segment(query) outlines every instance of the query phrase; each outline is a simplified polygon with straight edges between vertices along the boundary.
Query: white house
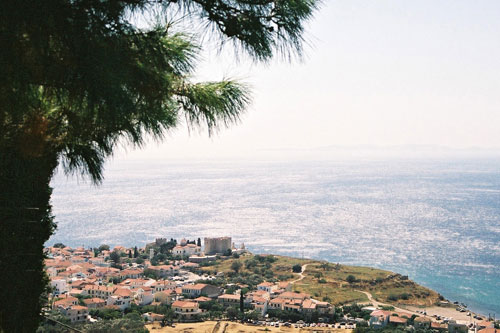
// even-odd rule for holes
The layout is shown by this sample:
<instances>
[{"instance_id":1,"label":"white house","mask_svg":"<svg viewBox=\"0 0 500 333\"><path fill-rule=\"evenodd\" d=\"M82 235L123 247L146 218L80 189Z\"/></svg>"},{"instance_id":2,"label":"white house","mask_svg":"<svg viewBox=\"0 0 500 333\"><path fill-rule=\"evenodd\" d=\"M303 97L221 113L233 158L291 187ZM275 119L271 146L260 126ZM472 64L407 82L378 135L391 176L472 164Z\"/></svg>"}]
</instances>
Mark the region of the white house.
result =
<instances>
[{"instance_id":1,"label":"white house","mask_svg":"<svg viewBox=\"0 0 500 333\"><path fill-rule=\"evenodd\" d=\"M175 282L167 280L159 280L150 286L154 288L155 292L160 292L168 290L175 290L173 289L177 288L177 284Z\"/></svg>"},{"instance_id":2,"label":"white house","mask_svg":"<svg viewBox=\"0 0 500 333\"><path fill-rule=\"evenodd\" d=\"M57 268L53 266L49 266L51 267L47 267L46 270L47 274L50 278L55 277L57 276L58 272Z\"/></svg>"},{"instance_id":3,"label":"white house","mask_svg":"<svg viewBox=\"0 0 500 333\"><path fill-rule=\"evenodd\" d=\"M66 279L60 278L59 278L55 277L57 278L52 278L50 284L54 291L54 295L60 295L64 293L67 293L69 290Z\"/></svg>"},{"instance_id":4,"label":"white house","mask_svg":"<svg viewBox=\"0 0 500 333\"><path fill-rule=\"evenodd\" d=\"M173 276L179 274L179 268L178 266L166 265L160 265L156 266L149 266L148 269L152 271L159 277Z\"/></svg>"},{"instance_id":5,"label":"white house","mask_svg":"<svg viewBox=\"0 0 500 333\"><path fill-rule=\"evenodd\" d=\"M116 287L111 287L96 285L86 285L83 289L82 294L85 296L97 297L102 298L106 298L113 294L113 293L116 289Z\"/></svg>"},{"instance_id":6,"label":"white house","mask_svg":"<svg viewBox=\"0 0 500 333\"><path fill-rule=\"evenodd\" d=\"M178 300L173 303L172 304L172 310L183 318L191 318L192 316L200 314L201 312L199 308L199 304L197 302L183 301Z\"/></svg>"},{"instance_id":7,"label":"white house","mask_svg":"<svg viewBox=\"0 0 500 333\"><path fill-rule=\"evenodd\" d=\"M119 285L127 288L133 290L143 287L150 287L152 286L157 282L153 279L127 279L123 281L122 281Z\"/></svg>"},{"instance_id":8,"label":"white house","mask_svg":"<svg viewBox=\"0 0 500 333\"><path fill-rule=\"evenodd\" d=\"M132 300L133 292L125 288L117 288L113 294L108 297L106 301L106 305L113 305L117 306L122 310L123 310L130 307L130 304Z\"/></svg>"},{"instance_id":9,"label":"white house","mask_svg":"<svg viewBox=\"0 0 500 333\"><path fill-rule=\"evenodd\" d=\"M217 287L212 285L206 284L187 284L189 285L184 285L182 288L182 293L193 297L197 297L202 295L206 295L208 297L212 298L217 297L220 293L220 288Z\"/></svg>"},{"instance_id":10,"label":"white house","mask_svg":"<svg viewBox=\"0 0 500 333\"><path fill-rule=\"evenodd\" d=\"M391 312L382 310L374 310L370 315L369 326L375 328L380 328L385 327L388 323Z\"/></svg>"},{"instance_id":11,"label":"white house","mask_svg":"<svg viewBox=\"0 0 500 333\"><path fill-rule=\"evenodd\" d=\"M88 312L88 308L84 306L76 305L70 305L72 306L64 307L60 307L60 309L61 313L65 315L72 323L78 322L82 322L86 321L89 313Z\"/></svg>"},{"instance_id":12,"label":"white house","mask_svg":"<svg viewBox=\"0 0 500 333\"><path fill-rule=\"evenodd\" d=\"M154 313L150 312L147 312L142 315L142 316L146 321L151 322L157 321L161 321L164 319L164 315Z\"/></svg>"},{"instance_id":13,"label":"white house","mask_svg":"<svg viewBox=\"0 0 500 333\"><path fill-rule=\"evenodd\" d=\"M137 288L135 299L137 304L141 306L148 305L152 303L154 299L153 290L152 288L147 287Z\"/></svg>"},{"instance_id":14,"label":"white house","mask_svg":"<svg viewBox=\"0 0 500 333\"><path fill-rule=\"evenodd\" d=\"M273 283L269 282L261 282L257 287L258 290L262 290L267 292L270 294L272 294L275 289L276 291L277 287L278 286Z\"/></svg>"},{"instance_id":15,"label":"white house","mask_svg":"<svg viewBox=\"0 0 500 333\"><path fill-rule=\"evenodd\" d=\"M201 254L201 247L198 246L194 244L187 244L184 246L175 246L172 250L172 254L176 256L187 257L189 257L193 255L197 255Z\"/></svg>"}]
</instances>

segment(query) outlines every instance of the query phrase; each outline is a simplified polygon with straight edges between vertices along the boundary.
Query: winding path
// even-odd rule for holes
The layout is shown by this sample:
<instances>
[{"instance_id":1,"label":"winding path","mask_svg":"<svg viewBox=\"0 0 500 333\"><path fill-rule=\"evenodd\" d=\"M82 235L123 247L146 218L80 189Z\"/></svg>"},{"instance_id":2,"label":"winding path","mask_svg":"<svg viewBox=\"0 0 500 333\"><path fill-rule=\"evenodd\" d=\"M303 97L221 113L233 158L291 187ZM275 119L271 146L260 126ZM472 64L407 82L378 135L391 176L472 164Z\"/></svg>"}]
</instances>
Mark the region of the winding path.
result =
<instances>
[{"instance_id":1,"label":"winding path","mask_svg":"<svg viewBox=\"0 0 500 333\"><path fill-rule=\"evenodd\" d=\"M428 318L432 320L433 319L432 317L423 315L423 314L408 310L403 308L397 307L391 304L383 303L376 301L373 297L371 293L365 291L357 290L357 291L362 293L366 295L371 303L374 305L372 306L378 307L389 306L394 307L394 310L397 311L407 313L414 315L421 316Z\"/></svg>"},{"instance_id":2,"label":"winding path","mask_svg":"<svg viewBox=\"0 0 500 333\"><path fill-rule=\"evenodd\" d=\"M373 298L372 294L368 292L360 290L356 290L366 295L368 299L375 307L379 307L388 306L394 307L394 310L400 312L407 313L411 315L423 316L433 320L433 318L429 316L421 315L423 314L419 313L406 309L394 306L394 305L377 301ZM297 274L299 274L299 278L292 281L289 283L294 284L302 280L305 278L304 272L309 264L304 264L301 268L301 272Z\"/></svg>"},{"instance_id":3,"label":"winding path","mask_svg":"<svg viewBox=\"0 0 500 333\"><path fill-rule=\"evenodd\" d=\"M300 281L305 278L305 275L302 274L304 273L306 269L309 264L305 264L301 267L301 271L302 272L298 273L300 277L297 279L290 282L291 284L295 284L296 282Z\"/></svg>"},{"instance_id":4,"label":"winding path","mask_svg":"<svg viewBox=\"0 0 500 333\"><path fill-rule=\"evenodd\" d=\"M362 293L366 295L367 296L369 301L373 304L373 306L377 307L384 306L393 306L393 305L382 303L379 302L374 299L371 293L365 291L357 290L357 291Z\"/></svg>"}]
</instances>

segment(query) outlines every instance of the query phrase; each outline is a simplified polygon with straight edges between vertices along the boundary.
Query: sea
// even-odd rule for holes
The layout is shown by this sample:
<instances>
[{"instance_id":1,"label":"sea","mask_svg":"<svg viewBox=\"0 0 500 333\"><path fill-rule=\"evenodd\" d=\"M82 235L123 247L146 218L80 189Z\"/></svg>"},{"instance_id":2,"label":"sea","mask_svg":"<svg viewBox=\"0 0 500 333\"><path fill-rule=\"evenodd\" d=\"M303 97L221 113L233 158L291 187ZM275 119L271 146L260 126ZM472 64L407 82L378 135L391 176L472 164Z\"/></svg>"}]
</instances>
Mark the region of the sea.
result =
<instances>
[{"instance_id":1,"label":"sea","mask_svg":"<svg viewBox=\"0 0 500 333\"><path fill-rule=\"evenodd\" d=\"M268 253L327 260L332 262L376 267L408 275L411 279L440 293L449 300L465 303L471 310L500 317L500 158L468 158L376 159L356 160L235 160L229 161L123 160L110 163L106 166L104 183L97 187L87 180L57 172L52 182L53 190L52 204L58 228L47 244L59 242L72 246L94 247L102 244L130 246L142 246L158 237L195 239L212 236L231 236L237 246L242 243L253 253Z\"/></svg>"}]
</instances>

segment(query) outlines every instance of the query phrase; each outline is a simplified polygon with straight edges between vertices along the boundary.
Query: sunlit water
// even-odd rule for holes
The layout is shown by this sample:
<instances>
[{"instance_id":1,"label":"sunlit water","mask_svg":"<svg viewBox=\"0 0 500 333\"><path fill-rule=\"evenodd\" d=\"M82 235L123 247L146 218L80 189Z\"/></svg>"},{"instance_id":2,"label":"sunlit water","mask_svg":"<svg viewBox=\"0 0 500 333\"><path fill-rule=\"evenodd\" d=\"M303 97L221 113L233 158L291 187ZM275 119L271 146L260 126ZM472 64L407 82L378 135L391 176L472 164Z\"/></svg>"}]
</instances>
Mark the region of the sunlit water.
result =
<instances>
[{"instance_id":1,"label":"sunlit water","mask_svg":"<svg viewBox=\"0 0 500 333\"><path fill-rule=\"evenodd\" d=\"M326 259L336 262L374 266L406 274L416 281L436 290L451 300L458 300L483 313L500 313L500 160L392 161L360 162L120 162L107 166L104 184L97 188L59 174L54 178L53 210L59 227L49 243L60 242L70 245L94 246L103 243L114 245L143 245L157 237L190 238L230 235L236 243L244 242L249 249L258 253L272 253Z\"/></svg>"}]
</instances>

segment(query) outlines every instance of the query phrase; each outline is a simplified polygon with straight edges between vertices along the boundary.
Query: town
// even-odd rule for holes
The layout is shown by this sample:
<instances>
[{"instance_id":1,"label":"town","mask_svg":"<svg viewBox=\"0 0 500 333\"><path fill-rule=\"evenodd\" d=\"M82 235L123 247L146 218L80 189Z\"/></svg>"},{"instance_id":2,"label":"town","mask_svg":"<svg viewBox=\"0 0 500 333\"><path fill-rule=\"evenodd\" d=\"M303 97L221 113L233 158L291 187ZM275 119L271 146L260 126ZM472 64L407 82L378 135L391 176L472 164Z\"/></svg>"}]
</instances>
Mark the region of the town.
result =
<instances>
[{"instance_id":1,"label":"town","mask_svg":"<svg viewBox=\"0 0 500 333\"><path fill-rule=\"evenodd\" d=\"M203 246L200 238L195 240L159 238L141 248L101 245L96 248L71 248L60 243L45 249L47 258L45 262L46 272L50 280L50 292L47 297L49 306L45 308L46 325L60 326L77 330L90 325L104 324L113 320L121 320L139 332L144 330L145 323L154 328L174 327L180 323L193 323L212 320L230 320L252 325L301 329L309 327L317 329L348 329L360 332L376 329L410 329L414 331L499 333L497 322L477 316L473 322L463 322L444 317L427 315L424 311L413 312L377 302L339 304L327 295L321 298L295 289L294 284L305 278L304 272L308 264L301 265L290 261L280 266L284 273L277 275L270 269L280 257L271 255L253 255L245 249L245 245L236 246L229 237L203 238ZM217 271L213 269L217 265L227 265L226 269ZM351 275L346 278L347 284L356 279ZM242 274L243 269L251 270L253 274ZM331 266L322 263L324 270ZM317 283L322 284L323 277Z\"/></svg>"}]
</instances>

